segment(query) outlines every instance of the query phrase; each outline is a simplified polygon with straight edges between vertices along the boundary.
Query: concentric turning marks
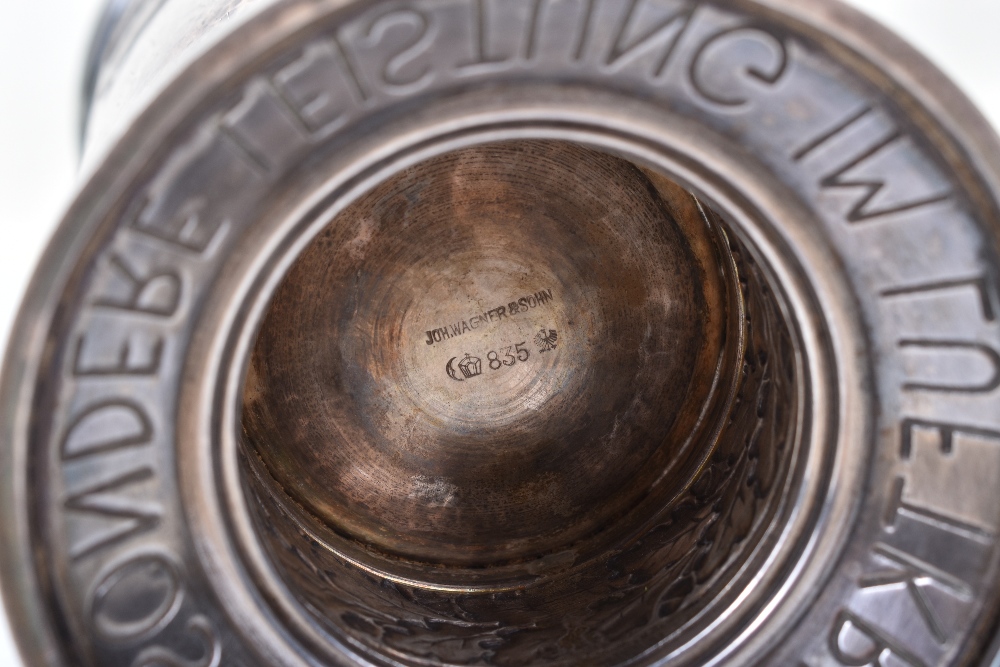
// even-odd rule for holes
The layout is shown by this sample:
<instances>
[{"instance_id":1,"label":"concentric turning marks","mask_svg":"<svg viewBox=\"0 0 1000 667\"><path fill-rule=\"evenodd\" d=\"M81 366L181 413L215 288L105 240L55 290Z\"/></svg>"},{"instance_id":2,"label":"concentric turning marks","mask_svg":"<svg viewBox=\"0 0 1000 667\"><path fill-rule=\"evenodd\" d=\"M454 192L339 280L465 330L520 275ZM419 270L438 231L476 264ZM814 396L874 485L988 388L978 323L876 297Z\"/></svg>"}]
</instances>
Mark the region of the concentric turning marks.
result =
<instances>
[{"instance_id":1,"label":"concentric turning marks","mask_svg":"<svg viewBox=\"0 0 1000 667\"><path fill-rule=\"evenodd\" d=\"M335 532L384 553L436 564L497 565L580 547L583 541L640 524L688 487L714 446L713 416L730 398L740 351L739 295L715 233L691 197L624 160L561 142L515 142L469 149L433 159L392 178L338 216L299 258L274 297L253 352L244 403L244 433L274 482L273 494L285 494Z\"/></svg>"},{"instance_id":2,"label":"concentric turning marks","mask_svg":"<svg viewBox=\"0 0 1000 667\"><path fill-rule=\"evenodd\" d=\"M783 317L782 293L718 216L665 177L613 156L565 143L547 141L493 144L442 155L389 179L337 216L297 260L273 298L252 354L243 407L245 481L252 520L282 582L322 630L372 660L408 664L630 664L655 647L658 656L681 650L722 615L732 616L774 547L775 528L785 521L801 440L802 393L794 332Z\"/></svg>"}]
</instances>

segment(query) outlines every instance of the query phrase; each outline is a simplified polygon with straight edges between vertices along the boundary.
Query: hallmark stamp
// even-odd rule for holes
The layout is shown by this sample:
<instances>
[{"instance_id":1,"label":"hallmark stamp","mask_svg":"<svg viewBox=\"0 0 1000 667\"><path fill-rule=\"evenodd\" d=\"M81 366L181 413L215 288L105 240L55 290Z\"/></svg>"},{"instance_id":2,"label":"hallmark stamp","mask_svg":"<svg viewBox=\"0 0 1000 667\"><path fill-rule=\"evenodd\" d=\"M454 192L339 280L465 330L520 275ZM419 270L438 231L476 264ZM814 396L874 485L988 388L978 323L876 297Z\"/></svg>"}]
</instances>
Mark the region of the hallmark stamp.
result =
<instances>
[{"instance_id":1,"label":"hallmark stamp","mask_svg":"<svg viewBox=\"0 0 1000 667\"><path fill-rule=\"evenodd\" d=\"M426 331L426 344L431 345L463 335L468 332L493 324L497 324L506 318L512 317L536 308L549 304L553 299L552 289L546 289L510 302L506 305L500 305L488 311L454 323Z\"/></svg>"},{"instance_id":2,"label":"hallmark stamp","mask_svg":"<svg viewBox=\"0 0 1000 667\"><path fill-rule=\"evenodd\" d=\"M462 381L476 377L482 374L482 360L478 357L473 357L467 352L464 358L458 362L457 367L463 377L457 375L454 363L457 357L452 357L446 365L446 371L449 377L457 381Z\"/></svg>"},{"instance_id":3,"label":"hallmark stamp","mask_svg":"<svg viewBox=\"0 0 1000 667\"><path fill-rule=\"evenodd\" d=\"M506 367L511 367L519 363L527 362L530 357L530 353L526 347L526 340L495 350L488 351L486 355L486 367L492 371L498 371ZM447 362L445 370L447 375L453 380L462 382L484 375L484 366L482 358L466 352L464 357L456 363L457 357L453 357Z\"/></svg>"},{"instance_id":4,"label":"hallmark stamp","mask_svg":"<svg viewBox=\"0 0 1000 667\"><path fill-rule=\"evenodd\" d=\"M538 347L540 353L547 352L556 349L558 337L556 329L548 329L542 328L534 337L535 342Z\"/></svg>"}]
</instances>

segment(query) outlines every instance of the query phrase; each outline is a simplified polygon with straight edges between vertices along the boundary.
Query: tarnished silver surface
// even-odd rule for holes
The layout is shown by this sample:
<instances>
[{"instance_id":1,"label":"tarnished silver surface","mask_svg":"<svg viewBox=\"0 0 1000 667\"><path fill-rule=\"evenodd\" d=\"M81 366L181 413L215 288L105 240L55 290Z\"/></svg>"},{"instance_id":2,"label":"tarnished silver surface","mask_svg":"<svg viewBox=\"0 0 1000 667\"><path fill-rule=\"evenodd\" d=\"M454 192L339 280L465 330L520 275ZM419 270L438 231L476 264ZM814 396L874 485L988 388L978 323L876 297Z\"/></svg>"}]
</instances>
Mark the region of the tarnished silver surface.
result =
<instances>
[{"instance_id":1,"label":"tarnished silver surface","mask_svg":"<svg viewBox=\"0 0 1000 667\"><path fill-rule=\"evenodd\" d=\"M37 665L596 665L985 666L996 660L1000 507L1000 334L996 295L1000 150L995 136L965 99L925 61L870 21L831 1L404 0L389 2L279 0L259 3L228 27L225 3L135 5L96 54L91 129L97 146L134 119L93 172L39 268L10 344L2 382L2 568L6 600L25 656ZM139 115L156 49L142 35L170 35L162 51L190 63ZM169 29L171 14L203 27L198 44ZM130 38L148 52L128 58Z\"/></svg>"}]
</instances>

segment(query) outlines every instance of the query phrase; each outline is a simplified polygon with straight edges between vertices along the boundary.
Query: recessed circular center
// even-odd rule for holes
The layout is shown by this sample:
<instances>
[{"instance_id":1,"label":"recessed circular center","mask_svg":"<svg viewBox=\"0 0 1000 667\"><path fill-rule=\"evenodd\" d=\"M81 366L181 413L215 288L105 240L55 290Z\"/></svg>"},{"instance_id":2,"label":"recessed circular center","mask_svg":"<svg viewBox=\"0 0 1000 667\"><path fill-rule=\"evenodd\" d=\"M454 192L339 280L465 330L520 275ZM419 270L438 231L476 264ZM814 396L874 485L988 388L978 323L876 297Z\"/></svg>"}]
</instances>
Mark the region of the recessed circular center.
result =
<instances>
[{"instance_id":1,"label":"recessed circular center","mask_svg":"<svg viewBox=\"0 0 1000 667\"><path fill-rule=\"evenodd\" d=\"M547 409L562 388L586 366L566 359L566 351L582 352L568 332L580 326L594 326L596 312L575 317L568 311L566 298L577 302L588 297L564 290L542 253L532 258L529 247L516 247L513 242L502 248L478 247L475 237L443 242L438 250L454 249L454 254L434 257L430 263L414 268L412 278L425 284L426 291L416 295L412 308L401 318L404 338L399 375L393 378L401 397L436 418L449 433L459 430L473 437L496 437L515 428L534 412Z\"/></svg>"},{"instance_id":2,"label":"recessed circular center","mask_svg":"<svg viewBox=\"0 0 1000 667\"><path fill-rule=\"evenodd\" d=\"M541 556L598 534L654 497L668 498L689 484L705 455L690 442L707 404L719 399L718 382L730 317L712 230L689 195L622 159L559 142L518 142L467 149L425 162L384 183L337 217L303 253L277 291L253 352L244 401L244 433L276 483L295 501L340 534L390 554L438 563L487 564Z\"/></svg>"}]
</instances>

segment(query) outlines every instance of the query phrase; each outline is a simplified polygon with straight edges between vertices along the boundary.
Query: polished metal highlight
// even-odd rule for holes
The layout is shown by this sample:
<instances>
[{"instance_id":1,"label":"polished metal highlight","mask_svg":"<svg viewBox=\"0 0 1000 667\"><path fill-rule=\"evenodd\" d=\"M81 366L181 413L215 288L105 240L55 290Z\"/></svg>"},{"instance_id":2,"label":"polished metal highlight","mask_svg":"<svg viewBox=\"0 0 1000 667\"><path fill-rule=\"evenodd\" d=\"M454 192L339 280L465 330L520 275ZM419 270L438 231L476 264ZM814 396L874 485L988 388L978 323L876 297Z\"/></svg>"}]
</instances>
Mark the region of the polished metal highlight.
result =
<instances>
[{"instance_id":1,"label":"polished metal highlight","mask_svg":"<svg viewBox=\"0 0 1000 667\"><path fill-rule=\"evenodd\" d=\"M827 0L558 0L230 1L141 0L112 4L92 54L84 131L91 174L38 270L11 340L0 390L1 570L6 603L27 665L37 666L660 665L994 667L1000 657L1000 324L998 319L1000 143L983 119L933 67L867 18Z\"/></svg>"}]
</instances>

